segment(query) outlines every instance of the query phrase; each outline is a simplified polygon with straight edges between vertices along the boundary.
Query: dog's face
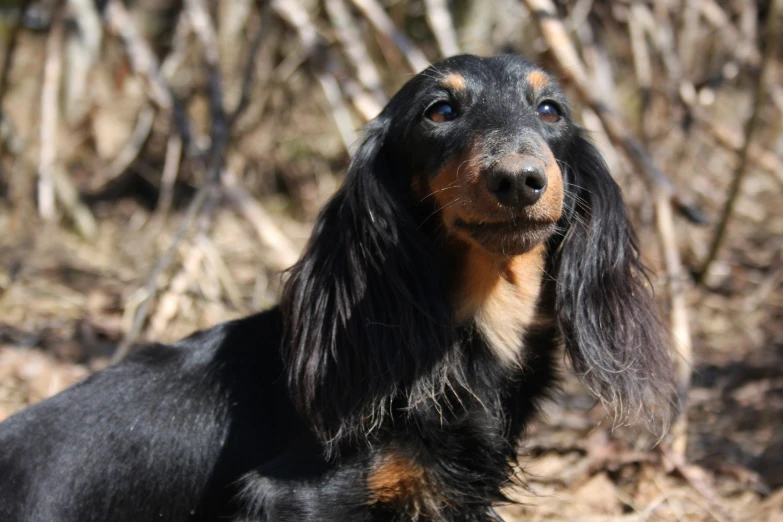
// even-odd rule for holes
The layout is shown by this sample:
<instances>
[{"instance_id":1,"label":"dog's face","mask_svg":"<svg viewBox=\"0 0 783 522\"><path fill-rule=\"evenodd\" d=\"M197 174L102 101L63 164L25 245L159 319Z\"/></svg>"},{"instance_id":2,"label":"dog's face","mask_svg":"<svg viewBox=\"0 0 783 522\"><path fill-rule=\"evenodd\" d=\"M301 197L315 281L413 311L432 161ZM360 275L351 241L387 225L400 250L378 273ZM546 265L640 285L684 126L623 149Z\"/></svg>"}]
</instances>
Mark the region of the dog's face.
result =
<instances>
[{"instance_id":1,"label":"dog's face","mask_svg":"<svg viewBox=\"0 0 783 522\"><path fill-rule=\"evenodd\" d=\"M299 409L326 441L346 433L365 437L389 413L390 398L404 392L410 404L426 403L442 390L444 375L432 369L452 365L459 368L464 355L454 337L477 331L504 372L526 367L530 336L562 340L571 362L584 384L620 417L638 409L649 419L667 418L674 406L668 340L649 292L637 243L620 190L595 146L571 119L565 97L553 79L537 67L513 55L490 58L459 55L436 64L410 80L368 126L352 160L343 185L318 216L309 246L286 284L282 305L287 319L289 384Z\"/></svg>"},{"instance_id":2,"label":"dog's face","mask_svg":"<svg viewBox=\"0 0 783 522\"><path fill-rule=\"evenodd\" d=\"M400 149L398 161L412 174L412 191L415 198L439 215L447 235L474 243L490 253L511 256L528 252L552 234L563 211L564 181L558 158L574 132L565 98L555 81L539 68L517 57L480 58L473 56L458 56L440 63L417 76L392 101L394 119L392 123L393 141Z\"/></svg>"}]
</instances>

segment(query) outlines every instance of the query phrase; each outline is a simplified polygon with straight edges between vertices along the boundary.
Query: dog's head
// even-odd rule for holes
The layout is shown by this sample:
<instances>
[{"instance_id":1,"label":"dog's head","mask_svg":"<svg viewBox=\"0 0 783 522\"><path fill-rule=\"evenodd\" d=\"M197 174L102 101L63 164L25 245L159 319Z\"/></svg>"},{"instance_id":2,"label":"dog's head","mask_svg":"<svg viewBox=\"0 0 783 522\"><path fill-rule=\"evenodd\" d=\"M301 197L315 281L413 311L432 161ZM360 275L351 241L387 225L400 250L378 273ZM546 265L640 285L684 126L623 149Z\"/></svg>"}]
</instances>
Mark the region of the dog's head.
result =
<instances>
[{"instance_id":1,"label":"dog's head","mask_svg":"<svg viewBox=\"0 0 783 522\"><path fill-rule=\"evenodd\" d=\"M367 128L343 185L318 218L309 245L285 287L283 306L288 335L284 349L294 401L324 439L369 431L385 417L393 401L413 391L439 367L457 363L461 355L454 353L455 325L474 320L501 359L524 365L522 336L542 312L550 314L576 370L587 387L609 407L622 414L637 410L666 417L672 406L672 378L667 339L650 294L635 239L620 192L596 149L572 120L567 101L554 79L532 64L513 56L486 58L459 55L434 65L409 81ZM546 287L552 306L542 306L540 289L546 275L555 280Z\"/></svg>"},{"instance_id":2,"label":"dog's head","mask_svg":"<svg viewBox=\"0 0 783 522\"><path fill-rule=\"evenodd\" d=\"M551 235L563 213L564 193L564 173L558 160L578 131L569 116L567 102L556 82L540 69L516 57L479 58L474 56L458 56L440 63L411 80L394 98L382 115L390 119L387 141L400 171L408 175L414 199L437 214L447 236L460 238L492 253L508 257L528 252Z\"/></svg>"}]
</instances>

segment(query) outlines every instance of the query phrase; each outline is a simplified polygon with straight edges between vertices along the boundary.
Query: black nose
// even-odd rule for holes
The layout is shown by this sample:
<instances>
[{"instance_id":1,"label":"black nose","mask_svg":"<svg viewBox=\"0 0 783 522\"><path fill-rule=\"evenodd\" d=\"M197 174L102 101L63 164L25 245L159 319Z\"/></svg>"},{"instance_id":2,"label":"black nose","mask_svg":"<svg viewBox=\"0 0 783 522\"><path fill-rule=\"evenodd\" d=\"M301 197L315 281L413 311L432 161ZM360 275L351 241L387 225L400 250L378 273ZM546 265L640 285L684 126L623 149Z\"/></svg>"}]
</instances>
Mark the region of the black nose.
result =
<instances>
[{"instance_id":1,"label":"black nose","mask_svg":"<svg viewBox=\"0 0 783 522\"><path fill-rule=\"evenodd\" d=\"M488 189L502 205L518 209L535 204L546 190L547 178L542 161L530 156L508 155L497 163L487 172L486 183Z\"/></svg>"}]
</instances>

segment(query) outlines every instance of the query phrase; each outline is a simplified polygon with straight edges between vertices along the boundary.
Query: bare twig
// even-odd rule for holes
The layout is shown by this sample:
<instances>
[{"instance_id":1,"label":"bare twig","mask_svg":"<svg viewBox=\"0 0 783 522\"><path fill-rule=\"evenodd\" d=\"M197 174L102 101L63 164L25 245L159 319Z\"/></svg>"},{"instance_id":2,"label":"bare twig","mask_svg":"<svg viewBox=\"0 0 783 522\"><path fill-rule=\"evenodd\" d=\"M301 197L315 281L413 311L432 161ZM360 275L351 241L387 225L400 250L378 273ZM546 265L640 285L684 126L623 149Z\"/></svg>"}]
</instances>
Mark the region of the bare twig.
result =
<instances>
[{"instance_id":1,"label":"bare twig","mask_svg":"<svg viewBox=\"0 0 783 522\"><path fill-rule=\"evenodd\" d=\"M173 199L173 193L176 180L180 167L182 158L183 144L181 136L177 133L172 133L168 139L166 149L163 169L161 177L160 195L158 200L156 212L161 220L165 219L170 209Z\"/></svg>"},{"instance_id":2,"label":"bare twig","mask_svg":"<svg viewBox=\"0 0 783 522\"><path fill-rule=\"evenodd\" d=\"M22 20L32 0L23 0L19 3L17 16L8 34L5 47L5 53L3 65L0 71L0 115L5 113L3 109L5 96L9 83L10 72L12 68L20 29L22 25Z\"/></svg>"},{"instance_id":3,"label":"bare twig","mask_svg":"<svg viewBox=\"0 0 783 522\"><path fill-rule=\"evenodd\" d=\"M645 141L649 133L645 123L649 121L645 116L649 108L653 74L649 51L646 40L643 19L643 12L645 7L638 4L633 4L630 9L628 21L628 27L635 72L641 95L641 101L639 108L640 133Z\"/></svg>"},{"instance_id":4,"label":"bare twig","mask_svg":"<svg viewBox=\"0 0 783 522\"><path fill-rule=\"evenodd\" d=\"M157 293L157 284L159 276L167 269L173 259L174 255L179 244L185 236L200 212L213 186L205 183L199 190L190 203L175 235L166 251L160 256L148 277L145 285L140 291L139 303L136 309L131 326L111 358L112 363L119 361L127 355L136 341L147 318L150 305Z\"/></svg>"},{"instance_id":5,"label":"bare twig","mask_svg":"<svg viewBox=\"0 0 783 522\"><path fill-rule=\"evenodd\" d=\"M325 5L331 21L336 30L337 37L341 44L349 61L356 70L359 83L366 89L382 104L386 102L386 96L383 90L380 75L367 50L360 32L346 5L344 0L325 0Z\"/></svg>"},{"instance_id":6,"label":"bare twig","mask_svg":"<svg viewBox=\"0 0 783 522\"><path fill-rule=\"evenodd\" d=\"M233 130L237 121L247 108L250 102L250 96L256 72L256 58L269 28L268 23L269 17L267 11L266 4L264 4L263 10L256 34L249 49L247 60L244 70L239 100L235 108L228 117L228 125Z\"/></svg>"},{"instance_id":7,"label":"bare twig","mask_svg":"<svg viewBox=\"0 0 783 522\"><path fill-rule=\"evenodd\" d=\"M37 196L39 214L43 219L51 221L55 216L55 192L52 172L55 167L57 149L58 97L62 72L62 65L61 52L64 32L63 19L63 4L58 1L53 14L53 19L47 39L43 83L41 94L41 119L39 135L40 143Z\"/></svg>"},{"instance_id":8,"label":"bare twig","mask_svg":"<svg viewBox=\"0 0 783 522\"><path fill-rule=\"evenodd\" d=\"M100 54L102 37L102 30L101 19L94 0L67 0L69 15L69 23L74 25L75 29L68 32L66 51L67 74L65 80L64 99L64 112L69 125L76 125L84 118L89 106L89 98L86 94L89 74Z\"/></svg>"},{"instance_id":9,"label":"bare twig","mask_svg":"<svg viewBox=\"0 0 783 522\"><path fill-rule=\"evenodd\" d=\"M149 321L149 332L155 339L165 335L167 329L181 307L180 304L192 283L198 278L204 256L204 251L193 244L183 256L182 268L172 277L167 289L161 295L155 310Z\"/></svg>"},{"instance_id":10,"label":"bare twig","mask_svg":"<svg viewBox=\"0 0 783 522\"><path fill-rule=\"evenodd\" d=\"M690 323L686 295L689 279L683 268L678 251L672 207L666 193L659 190L655 195L655 208L656 230L663 254L670 305L670 329L675 348L675 367L680 406L684 412L675 421L670 429L673 437L672 448L675 454L684 458L687 447L688 418L686 414L687 408L687 395L690 388L692 367L692 341L690 331Z\"/></svg>"},{"instance_id":11,"label":"bare twig","mask_svg":"<svg viewBox=\"0 0 783 522\"><path fill-rule=\"evenodd\" d=\"M234 204L238 212L252 224L263 246L273 254L269 258L270 263L278 270L285 269L294 264L298 257L298 252L285 235L279 229L260 204L242 187L238 184L234 174L228 168L224 173L222 180L224 193Z\"/></svg>"},{"instance_id":12,"label":"bare twig","mask_svg":"<svg viewBox=\"0 0 783 522\"><path fill-rule=\"evenodd\" d=\"M745 140L742 133L738 131L711 119L701 111L694 111L697 124L702 125L710 136L722 146L738 153L742 151L745 145ZM763 148L755 143L748 143L748 161L752 162L757 167L767 172L776 178L779 183L783 184L783 162L777 155L770 151Z\"/></svg>"},{"instance_id":13,"label":"bare twig","mask_svg":"<svg viewBox=\"0 0 783 522\"><path fill-rule=\"evenodd\" d=\"M204 234L199 234L196 238L196 245L204 254L206 260L216 273L219 281L233 307L238 310L246 311L246 309L240 289L228 266L222 258L218 250L212 241Z\"/></svg>"},{"instance_id":14,"label":"bare twig","mask_svg":"<svg viewBox=\"0 0 783 522\"><path fill-rule=\"evenodd\" d=\"M81 201L77 190L72 183L65 170L56 165L51 170L52 180L56 196L62 207L71 218L78 232L84 237L89 239L95 236L97 229L97 225L94 217L87 206Z\"/></svg>"},{"instance_id":15,"label":"bare twig","mask_svg":"<svg viewBox=\"0 0 783 522\"><path fill-rule=\"evenodd\" d=\"M758 50L753 43L746 40L738 29L732 24L731 19L723 10L719 4L714 0L700 0L697 2L685 2L689 4L694 4L700 11L705 20L717 29L723 32L723 36L725 41L734 43L729 49L740 62L747 63L754 66L758 66L761 62L761 56Z\"/></svg>"},{"instance_id":16,"label":"bare twig","mask_svg":"<svg viewBox=\"0 0 783 522\"><path fill-rule=\"evenodd\" d=\"M344 100L337 81L327 66L333 62L327 59L323 45L314 25L306 11L299 2L292 0L281 1L277 0L272 3L272 7L278 15L295 29L305 52L313 67L314 73L324 93L346 150L350 150L357 137L354 124Z\"/></svg>"},{"instance_id":17,"label":"bare twig","mask_svg":"<svg viewBox=\"0 0 783 522\"><path fill-rule=\"evenodd\" d=\"M404 35L396 26L380 5L376 0L351 0L352 2L370 22L377 32L393 42L402 54L412 71L417 73L425 69L429 66L429 62L425 58L423 52Z\"/></svg>"},{"instance_id":18,"label":"bare twig","mask_svg":"<svg viewBox=\"0 0 783 522\"><path fill-rule=\"evenodd\" d=\"M163 80L160 74L158 61L149 45L139 33L128 11L120 0L109 0L104 12L104 17L110 31L119 37L124 43L133 68L145 81L149 96L160 108L167 112L172 110L174 101L168 87Z\"/></svg>"},{"instance_id":19,"label":"bare twig","mask_svg":"<svg viewBox=\"0 0 783 522\"><path fill-rule=\"evenodd\" d=\"M116 157L111 162L108 166L104 174L100 176L102 184L108 182L125 172L132 162L136 159L147 140L151 131L155 116L155 109L149 105L144 105L138 115L136 124L128 141Z\"/></svg>"},{"instance_id":20,"label":"bare twig","mask_svg":"<svg viewBox=\"0 0 783 522\"><path fill-rule=\"evenodd\" d=\"M457 39L457 37L453 22L446 0L425 0L427 19L435 37L439 47L441 55L444 57L455 55L460 53L460 48Z\"/></svg>"},{"instance_id":21,"label":"bare twig","mask_svg":"<svg viewBox=\"0 0 783 522\"><path fill-rule=\"evenodd\" d=\"M209 73L211 126L211 145L207 156L206 175L208 182L213 182L218 180L223 167L225 151L230 136L227 119L223 103L222 75L219 68L217 35L203 0L186 0L185 4L194 30L201 43L204 57Z\"/></svg>"},{"instance_id":22,"label":"bare twig","mask_svg":"<svg viewBox=\"0 0 783 522\"><path fill-rule=\"evenodd\" d=\"M758 125L761 108L764 104L764 97L766 86L766 80L772 64L779 37L778 31L779 26L778 19L783 0L772 0L765 29L765 45L761 69L757 78L751 112L744 129L745 140L742 148L739 153L739 161L735 170L731 186L721 216L718 226L710 246L709 252L697 276L697 281L702 284L709 274L709 270L716 257L725 237L728 224L732 216L735 204L741 191L742 183L746 174L749 161L750 146Z\"/></svg>"}]
</instances>

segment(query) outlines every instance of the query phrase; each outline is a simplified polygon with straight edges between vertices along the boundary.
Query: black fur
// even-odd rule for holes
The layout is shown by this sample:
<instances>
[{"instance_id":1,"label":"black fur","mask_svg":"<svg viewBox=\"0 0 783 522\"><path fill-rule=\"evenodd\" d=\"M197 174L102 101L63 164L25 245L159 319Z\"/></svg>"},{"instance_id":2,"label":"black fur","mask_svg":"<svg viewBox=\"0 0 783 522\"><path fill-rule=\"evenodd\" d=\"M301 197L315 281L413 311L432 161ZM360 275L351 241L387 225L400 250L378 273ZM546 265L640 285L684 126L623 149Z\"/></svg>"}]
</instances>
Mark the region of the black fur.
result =
<instances>
[{"instance_id":1,"label":"black fur","mask_svg":"<svg viewBox=\"0 0 783 522\"><path fill-rule=\"evenodd\" d=\"M322 210L301 260L291 269L279 308L206 330L171 346L151 345L54 397L18 413L0 425L0 521L80 521L199 520L388 522L413 520L498 521L490 505L505 500L503 489L513 480L517 439L555 378L555 363L561 343L587 388L620 415L640 410L665 422L673 408L672 378L666 339L648 290L636 243L619 190L598 153L571 120L564 97L550 77L538 95L525 80L536 67L516 57L481 58L462 55L439 63L411 80L368 127L341 189ZM469 244L455 240L442 218L445 210L415 188L431 184L450 163L468 153L477 172L485 173L509 153L557 159L566 191L560 220L550 226L533 226L529 234L511 230L500 246L526 252L545 240L548 275L536 304L536 317L521 336L519 364L505 364L489 344L476 320L456 317L454 294L461 289L460 262ZM427 120L431 104L445 100L457 108L458 117L446 125ZM559 106L563 118L550 125L539 119L535 109L541 95ZM456 93L444 88L444 77L457 72L465 81ZM466 211L477 209L475 200L455 200ZM524 218L503 210L513 224ZM516 277L542 277L531 272Z\"/></svg>"}]
</instances>

